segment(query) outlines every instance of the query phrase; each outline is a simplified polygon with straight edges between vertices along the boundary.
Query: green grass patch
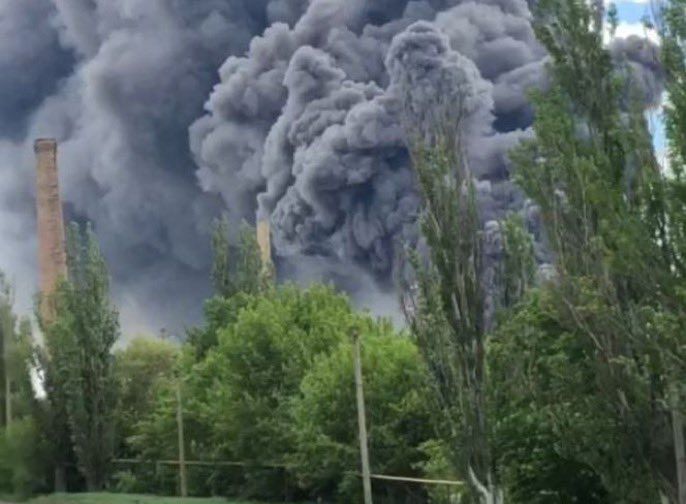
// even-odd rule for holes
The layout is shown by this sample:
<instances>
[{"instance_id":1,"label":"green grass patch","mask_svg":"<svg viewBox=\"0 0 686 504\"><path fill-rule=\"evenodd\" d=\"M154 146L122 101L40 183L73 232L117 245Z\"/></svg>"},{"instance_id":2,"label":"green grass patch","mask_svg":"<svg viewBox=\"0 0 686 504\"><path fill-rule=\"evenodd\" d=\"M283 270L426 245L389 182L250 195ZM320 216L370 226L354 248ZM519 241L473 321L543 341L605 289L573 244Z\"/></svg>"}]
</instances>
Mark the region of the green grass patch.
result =
<instances>
[{"instance_id":1,"label":"green grass patch","mask_svg":"<svg viewBox=\"0 0 686 504\"><path fill-rule=\"evenodd\" d=\"M246 501L238 501L219 498L185 498L163 497L139 495L100 493L94 494L87 494L61 494L39 497L29 501L27 504L250 504Z\"/></svg>"}]
</instances>

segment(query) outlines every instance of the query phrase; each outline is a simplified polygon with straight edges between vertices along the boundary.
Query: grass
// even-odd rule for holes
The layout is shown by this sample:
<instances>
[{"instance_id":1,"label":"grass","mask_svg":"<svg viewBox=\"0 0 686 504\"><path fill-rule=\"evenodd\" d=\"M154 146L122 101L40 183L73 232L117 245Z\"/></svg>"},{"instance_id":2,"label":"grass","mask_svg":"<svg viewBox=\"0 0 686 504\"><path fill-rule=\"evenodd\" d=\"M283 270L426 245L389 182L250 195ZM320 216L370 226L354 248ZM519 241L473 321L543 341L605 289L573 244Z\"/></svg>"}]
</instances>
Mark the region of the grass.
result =
<instances>
[{"instance_id":1,"label":"grass","mask_svg":"<svg viewBox=\"0 0 686 504\"><path fill-rule=\"evenodd\" d=\"M57 494L49 496L44 496L31 500L26 504L250 504L245 501L231 501L219 498L186 498L160 497L140 495L111 494L107 493L98 493L96 494Z\"/></svg>"}]
</instances>

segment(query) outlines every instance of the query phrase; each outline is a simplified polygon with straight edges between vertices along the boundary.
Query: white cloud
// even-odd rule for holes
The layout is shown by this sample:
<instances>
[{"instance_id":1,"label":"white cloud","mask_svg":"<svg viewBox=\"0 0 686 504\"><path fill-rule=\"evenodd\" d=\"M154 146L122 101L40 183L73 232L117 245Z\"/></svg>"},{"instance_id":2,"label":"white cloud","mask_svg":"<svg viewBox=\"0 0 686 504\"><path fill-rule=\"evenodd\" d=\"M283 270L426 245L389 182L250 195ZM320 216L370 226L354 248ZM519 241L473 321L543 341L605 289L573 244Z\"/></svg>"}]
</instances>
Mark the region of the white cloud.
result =
<instances>
[{"instance_id":1,"label":"white cloud","mask_svg":"<svg viewBox=\"0 0 686 504\"><path fill-rule=\"evenodd\" d=\"M654 29L645 27L643 23L637 22L636 23L620 22L615 32L615 37L624 38L634 35L648 39L656 44L660 44L660 38L658 32ZM606 23L605 28L606 28L604 38L607 44L611 39L609 31L609 27Z\"/></svg>"},{"instance_id":2,"label":"white cloud","mask_svg":"<svg viewBox=\"0 0 686 504\"><path fill-rule=\"evenodd\" d=\"M653 0L624 0L618 1L614 0L604 0L604 4L606 7L613 3L618 6L622 4L631 4L648 5L653 3Z\"/></svg>"}]
</instances>

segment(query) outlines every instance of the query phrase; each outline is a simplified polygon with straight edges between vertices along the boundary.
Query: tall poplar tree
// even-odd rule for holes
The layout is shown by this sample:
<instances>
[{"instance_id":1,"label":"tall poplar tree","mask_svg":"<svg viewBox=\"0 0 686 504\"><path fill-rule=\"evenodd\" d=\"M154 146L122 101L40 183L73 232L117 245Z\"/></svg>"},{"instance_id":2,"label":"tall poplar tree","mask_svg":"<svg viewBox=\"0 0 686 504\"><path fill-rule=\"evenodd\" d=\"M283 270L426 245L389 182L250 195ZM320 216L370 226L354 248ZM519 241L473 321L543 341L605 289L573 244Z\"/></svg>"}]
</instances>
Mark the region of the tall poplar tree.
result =
<instances>
[{"instance_id":1,"label":"tall poplar tree","mask_svg":"<svg viewBox=\"0 0 686 504\"><path fill-rule=\"evenodd\" d=\"M253 294L259 292L262 286L262 263L257 242L255 229L246 224L241 225L238 235L238 246L231 246L229 238L229 225L227 217L223 217L215 221L212 237L213 260L211 276L215 293L221 297L228 298L238 293Z\"/></svg>"},{"instance_id":2,"label":"tall poplar tree","mask_svg":"<svg viewBox=\"0 0 686 504\"><path fill-rule=\"evenodd\" d=\"M601 4L589 5L581 0L542 0L538 6L537 36L551 54L551 89L534 97L536 110L535 137L514 154L517 182L540 208L542 222L555 259L558 281L549 291L555 310L552 316L563 332L574 335L582 351L596 415L615 427L613 445L576 454L603 476L613 500L631 502L657 498L658 492L676 502L677 489L670 437L671 402L673 386L684 373L679 356L685 338L676 328L684 324L683 303L684 279L680 248L679 227L674 209L685 202L657 162L634 75L621 59L614 61L603 42L604 27Z\"/></svg>"},{"instance_id":3,"label":"tall poplar tree","mask_svg":"<svg viewBox=\"0 0 686 504\"><path fill-rule=\"evenodd\" d=\"M686 0L670 0L662 5L657 18L662 37L662 58L666 74L667 104L664 111L668 149L666 157L666 187L665 194L669 239L671 264L678 286L683 286L686 275L686 14ZM686 504L686 446L684 446L684 415L686 411L686 394L684 366L678 358L672 360L670 386L670 401L679 504ZM684 348L682 332L686 321L683 307L686 303L686 294L683 287L677 289L679 296L673 305L680 308L678 315L671 318L672 331L674 335L672 348L677 357Z\"/></svg>"},{"instance_id":4,"label":"tall poplar tree","mask_svg":"<svg viewBox=\"0 0 686 504\"><path fill-rule=\"evenodd\" d=\"M465 112L459 104L444 104L441 97L436 97L437 103L434 120L425 122L426 131L419 131L408 124L413 164L423 199L421 230L428 247L428 258L413 253L410 257L417 283L409 288L404 303L409 324L433 379L435 394L443 418L444 434L449 440L454 463L469 482L475 499L485 504L498 504L504 499L498 479L493 450L490 441L490 428L487 407L486 350L487 322L485 318L486 294L484 289L483 232L476 201L476 192L461 140Z\"/></svg>"},{"instance_id":5,"label":"tall poplar tree","mask_svg":"<svg viewBox=\"0 0 686 504\"><path fill-rule=\"evenodd\" d=\"M89 226L83 233L77 224L72 224L68 230L67 243L68 279L60 284L55 295L56 317L54 322L46 328L46 339L49 356L48 378L50 399L54 410L52 414L60 416L67 421L69 433L79 469L85 479L88 490L99 490L104 486L113 449L113 410L115 405L112 348L119 335L118 315L110 300L107 268L93 232Z\"/></svg>"}]
</instances>

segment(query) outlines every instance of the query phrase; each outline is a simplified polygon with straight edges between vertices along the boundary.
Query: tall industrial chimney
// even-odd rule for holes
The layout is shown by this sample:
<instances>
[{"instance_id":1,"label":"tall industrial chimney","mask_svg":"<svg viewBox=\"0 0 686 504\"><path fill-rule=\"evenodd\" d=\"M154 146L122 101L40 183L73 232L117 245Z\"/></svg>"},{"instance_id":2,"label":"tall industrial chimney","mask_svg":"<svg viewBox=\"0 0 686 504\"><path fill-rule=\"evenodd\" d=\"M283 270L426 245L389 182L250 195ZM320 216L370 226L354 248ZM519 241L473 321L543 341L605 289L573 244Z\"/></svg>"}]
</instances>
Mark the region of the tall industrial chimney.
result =
<instances>
[{"instance_id":1,"label":"tall industrial chimney","mask_svg":"<svg viewBox=\"0 0 686 504\"><path fill-rule=\"evenodd\" d=\"M59 189L57 165L57 142L53 139L37 139L34 145L37 163L37 223L38 235L40 287L41 297L40 312L44 322L48 323L54 320L55 313L53 295L60 279L67 276L67 263L65 245L65 235L61 200Z\"/></svg>"},{"instance_id":2,"label":"tall industrial chimney","mask_svg":"<svg viewBox=\"0 0 686 504\"><path fill-rule=\"evenodd\" d=\"M267 271L271 270L272 266L271 250L270 227L269 220L266 219L257 221L257 240L260 251L263 269Z\"/></svg>"}]
</instances>

